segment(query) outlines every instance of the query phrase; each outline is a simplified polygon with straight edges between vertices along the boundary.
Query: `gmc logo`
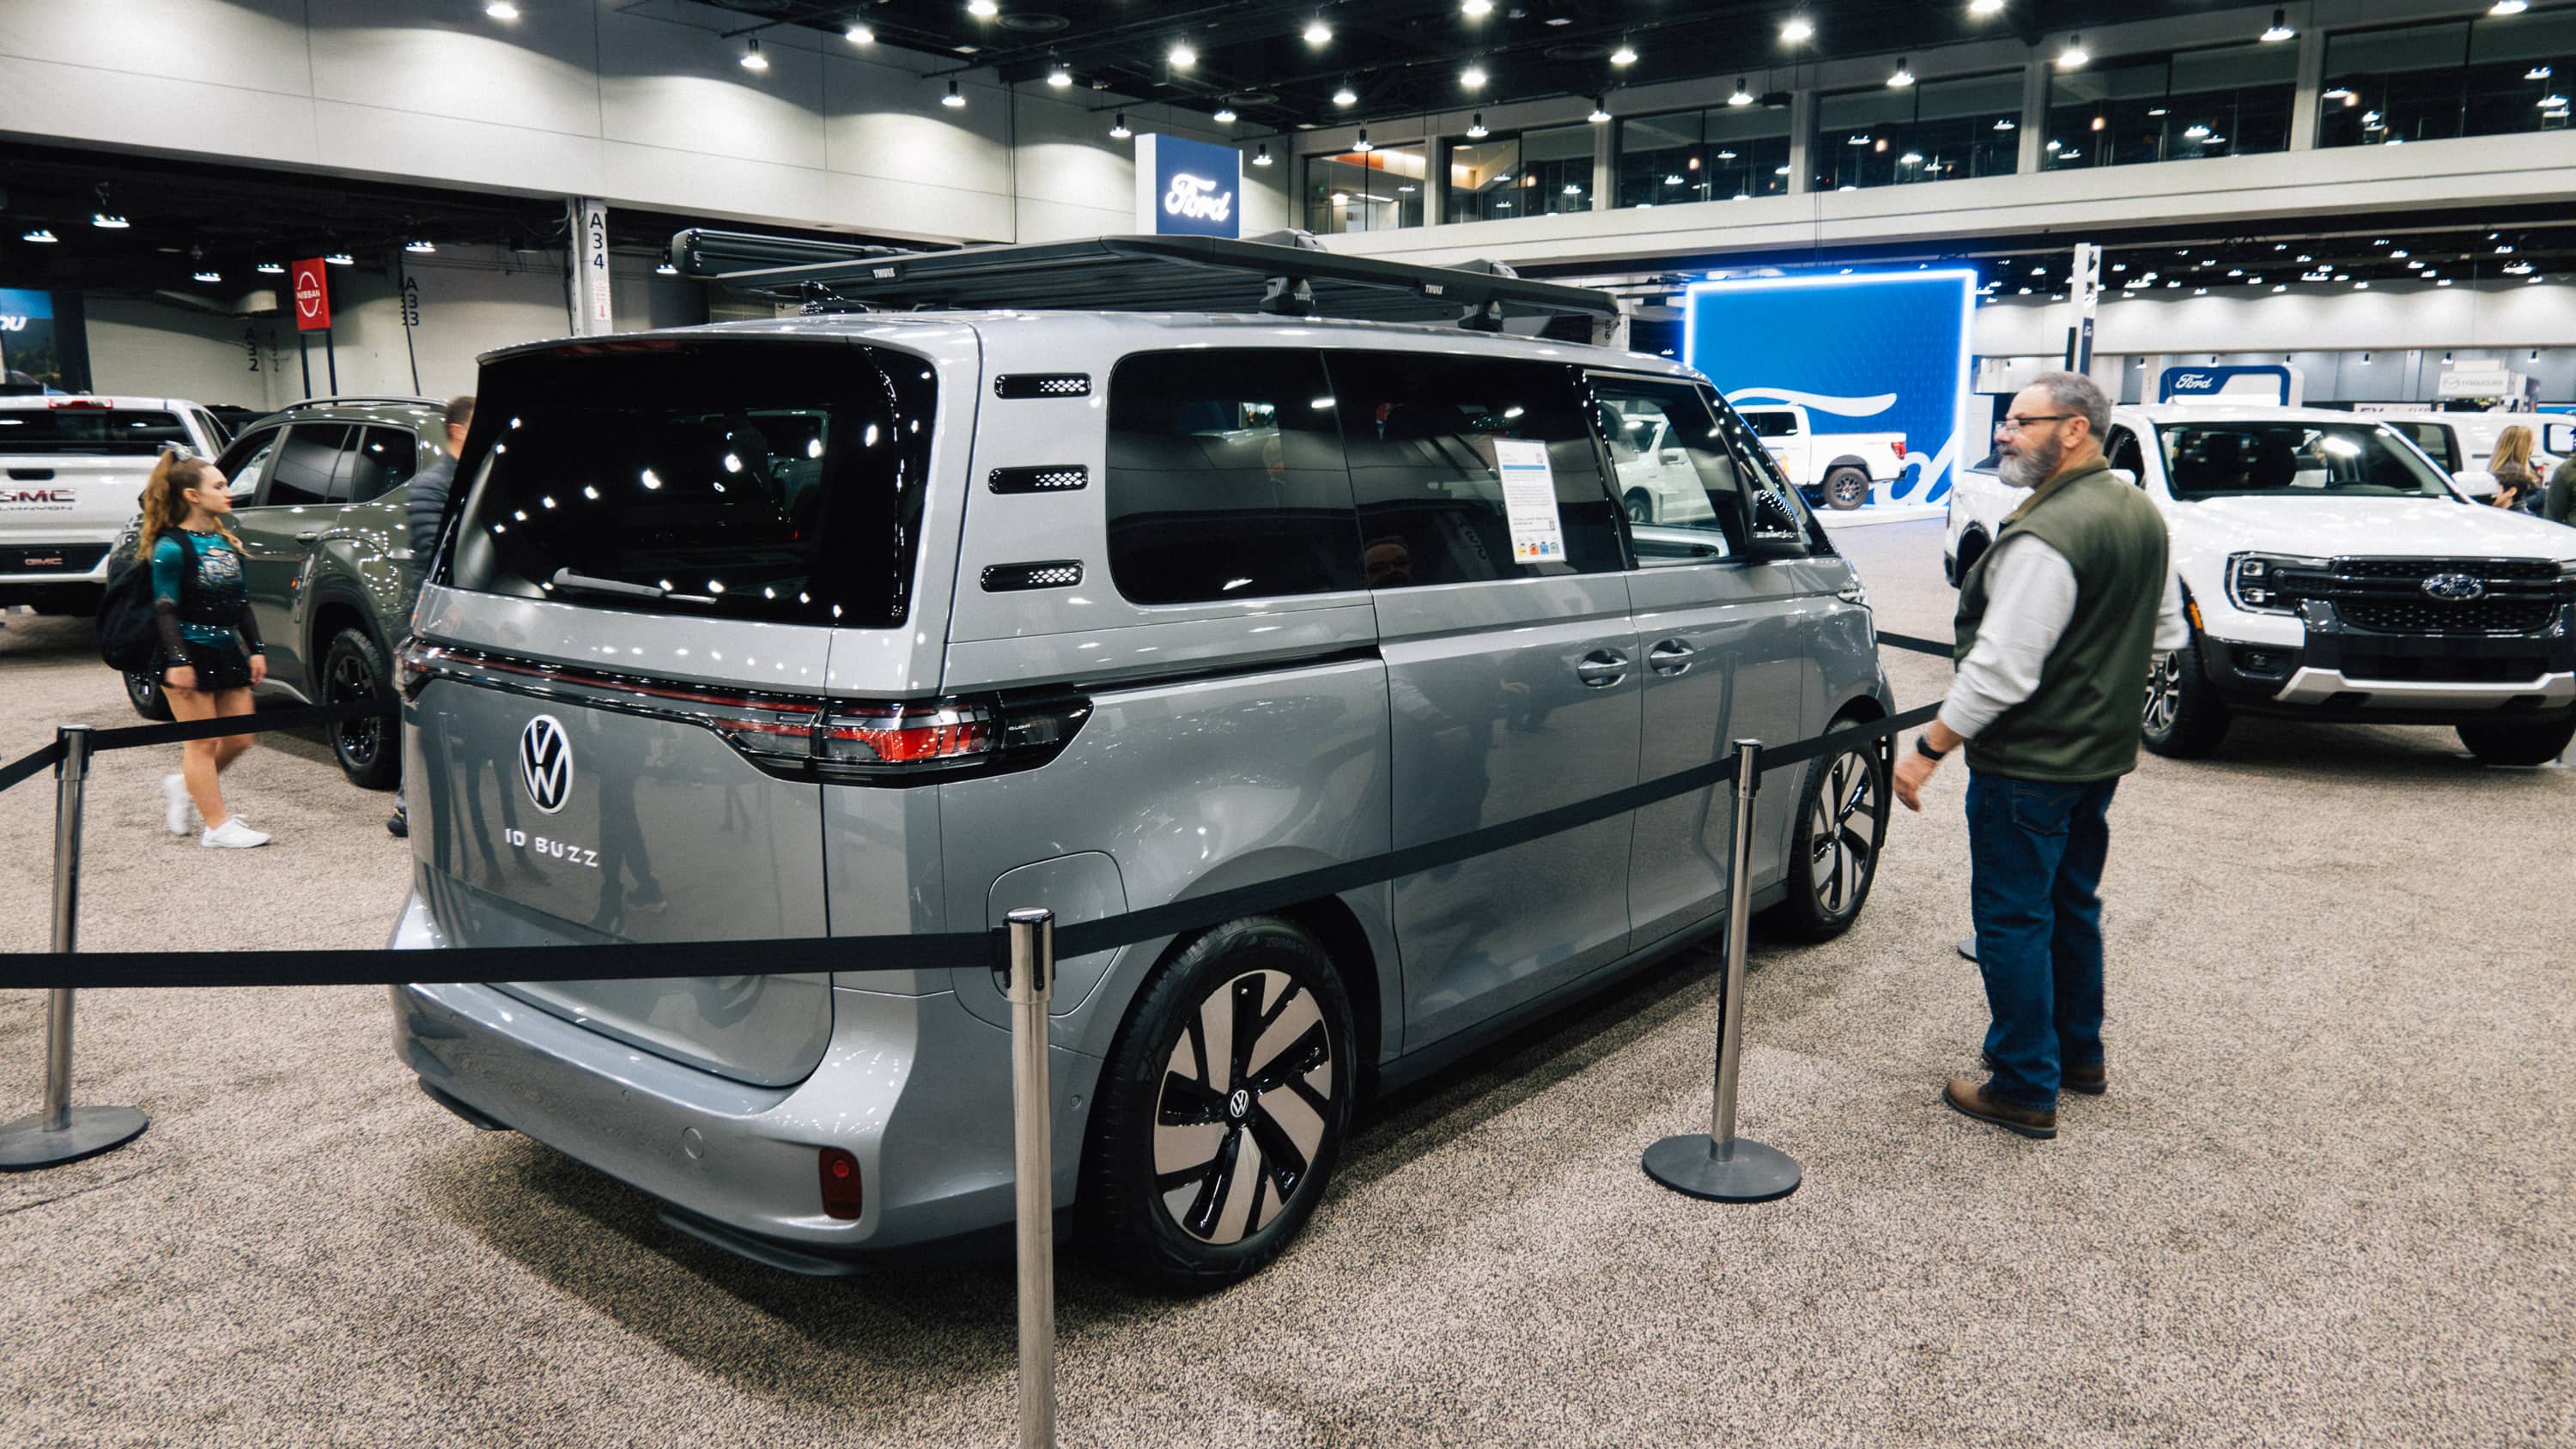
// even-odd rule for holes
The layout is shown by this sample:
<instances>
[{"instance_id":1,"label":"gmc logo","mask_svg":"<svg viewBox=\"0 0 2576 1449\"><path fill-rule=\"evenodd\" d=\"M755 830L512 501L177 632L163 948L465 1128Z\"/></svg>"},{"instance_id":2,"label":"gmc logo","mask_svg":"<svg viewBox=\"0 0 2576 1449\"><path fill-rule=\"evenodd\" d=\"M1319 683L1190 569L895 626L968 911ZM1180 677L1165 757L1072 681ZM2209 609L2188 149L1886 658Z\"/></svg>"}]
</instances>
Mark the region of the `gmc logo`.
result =
<instances>
[{"instance_id":1,"label":"gmc logo","mask_svg":"<svg viewBox=\"0 0 2576 1449\"><path fill-rule=\"evenodd\" d=\"M20 489L0 491L0 504L68 504L75 501L75 493L72 489L58 488L54 489Z\"/></svg>"}]
</instances>

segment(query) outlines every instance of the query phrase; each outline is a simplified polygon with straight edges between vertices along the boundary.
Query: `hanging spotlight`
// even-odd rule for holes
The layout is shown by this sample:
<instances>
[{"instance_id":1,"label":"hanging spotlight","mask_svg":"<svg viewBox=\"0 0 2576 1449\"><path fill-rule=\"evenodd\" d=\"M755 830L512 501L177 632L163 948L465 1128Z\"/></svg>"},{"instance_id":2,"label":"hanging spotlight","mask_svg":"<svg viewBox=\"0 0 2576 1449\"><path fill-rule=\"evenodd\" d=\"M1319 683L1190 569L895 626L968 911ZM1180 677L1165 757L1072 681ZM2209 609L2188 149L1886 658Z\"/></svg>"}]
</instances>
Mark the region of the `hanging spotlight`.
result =
<instances>
[{"instance_id":1,"label":"hanging spotlight","mask_svg":"<svg viewBox=\"0 0 2576 1449\"><path fill-rule=\"evenodd\" d=\"M1725 103L1731 107L1747 106L1755 103L1756 97L1748 90L1746 78L1739 77L1734 91Z\"/></svg>"},{"instance_id":2,"label":"hanging spotlight","mask_svg":"<svg viewBox=\"0 0 2576 1449\"><path fill-rule=\"evenodd\" d=\"M2488 12L2492 16L2506 17L2520 14L2528 9L2528 0L2496 0Z\"/></svg>"},{"instance_id":3,"label":"hanging spotlight","mask_svg":"<svg viewBox=\"0 0 2576 1449\"><path fill-rule=\"evenodd\" d=\"M1265 141L1259 145L1256 155L1252 160L1252 164L1258 167L1266 167L1273 164L1268 145Z\"/></svg>"},{"instance_id":4,"label":"hanging spotlight","mask_svg":"<svg viewBox=\"0 0 2576 1449\"><path fill-rule=\"evenodd\" d=\"M854 20L845 27L845 39L851 44L864 47L873 44L876 38L871 26Z\"/></svg>"},{"instance_id":5,"label":"hanging spotlight","mask_svg":"<svg viewBox=\"0 0 2576 1449\"><path fill-rule=\"evenodd\" d=\"M745 69L756 73L768 71L769 63L761 51L759 40L754 36L747 41L745 53L740 57L739 64Z\"/></svg>"},{"instance_id":6,"label":"hanging spotlight","mask_svg":"<svg viewBox=\"0 0 2576 1449\"><path fill-rule=\"evenodd\" d=\"M1916 78L1910 70L1907 59L1901 57L1894 72L1887 78L1886 85L1892 88L1900 88L1912 86Z\"/></svg>"},{"instance_id":7,"label":"hanging spotlight","mask_svg":"<svg viewBox=\"0 0 2576 1449\"><path fill-rule=\"evenodd\" d=\"M131 224L123 215L102 210L93 212L92 225L99 229L128 229Z\"/></svg>"},{"instance_id":8,"label":"hanging spotlight","mask_svg":"<svg viewBox=\"0 0 2576 1449\"><path fill-rule=\"evenodd\" d=\"M1046 82L1051 88L1062 89L1070 88L1073 83L1073 77L1068 67L1059 61L1052 65L1046 78Z\"/></svg>"},{"instance_id":9,"label":"hanging spotlight","mask_svg":"<svg viewBox=\"0 0 2576 1449\"><path fill-rule=\"evenodd\" d=\"M941 104L951 108L963 108L966 104L966 100L962 95L958 81L952 79L948 81L945 95L941 99Z\"/></svg>"},{"instance_id":10,"label":"hanging spotlight","mask_svg":"<svg viewBox=\"0 0 2576 1449\"><path fill-rule=\"evenodd\" d=\"M57 236L48 229L40 227L22 234L22 241L35 244L54 244L58 242Z\"/></svg>"},{"instance_id":11,"label":"hanging spotlight","mask_svg":"<svg viewBox=\"0 0 2576 1449\"><path fill-rule=\"evenodd\" d=\"M197 282L204 283L219 283L222 279L220 272L209 270L202 270L192 273L192 279Z\"/></svg>"},{"instance_id":12,"label":"hanging spotlight","mask_svg":"<svg viewBox=\"0 0 2576 1449\"><path fill-rule=\"evenodd\" d=\"M1488 74L1480 64L1472 62L1461 72L1460 81L1462 87L1472 90L1481 88L1487 83Z\"/></svg>"},{"instance_id":13,"label":"hanging spotlight","mask_svg":"<svg viewBox=\"0 0 2576 1449\"><path fill-rule=\"evenodd\" d=\"M404 251L411 254L434 254L436 249L433 243L425 239L415 239L406 243Z\"/></svg>"},{"instance_id":14,"label":"hanging spotlight","mask_svg":"<svg viewBox=\"0 0 2576 1449\"><path fill-rule=\"evenodd\" d=\"M1813 24L1804 16L1795 16L1783 24L1780 34L1782 41L1791 45L1802 43L1813 38L1815 31Z\"/></svg>"},{"instance_id":15,"label":"hanging spotlight","mask_svg":"<svg viewBox=\"0 0 2576 1449\"><path fill-rule=\"evenodd\" d=\"M1116 113L1109 135L1112 139L1123 140L1130 138L1133 133L1122 110Z\"/></svg>"},{"instance_id":16,"label":"hanging spotlight","mask_svg":"<svg viewBox=\"0 0 2576 1449\"><path fill-rule=\"evenodd\" d=\"M2005 0L1971 0L1968 11L1972 17L1987 17L2000 13L2005 7Z\"/></svg>"},{"instance_id":17,"label":"hanging spotlight","mask_svg":"<svg viewBox=\"0 0 2576 1449\"><path fill-rule=\"evenodd\" d=\"M261 262L255 266L255 272L264 275L283 275L287 269L281 264L273 262Z\"/></svg>"},{"instance_id":18,"label":"hanging spotlight","mask_svg":"<svg viewBox=\"0 0 2576 1449\"><path fill-rule=\"evenodd\" d=\"M1238 120L1238 113L1230 106L1221 105L1219 109L1213 113L1212 120L1219 124L1232 124Z\"/></svg>"},{"instance_id":19,"label":"hanging spotlight","mask_svg":"<svg viewBox=\"0 0 2576 1449\"><path fill-rule=\"evenodd\" d=\"M1614 66L1623 67L1634 64L1638 58L1638 53L1630 43L1624 41L1609 55L1609 63Z\"/></svg>"},{"instance_id":20,"label":"hanging spotlight","mask_svg":"<svg viewBox=\"0 0 2576 1449\"><path fill-rule=\"evenodd\" d=\"M1481 112L1475 112L1472 117L1470 126L1466 130L1465 135L1471 140L1484 138L1490 133L1483 121Z\"/></svg>"},{"instance_id":21,"label":"hanging spotlight","mask_svg":"<svg viewBox=\"0 0 2576 1449\"><path fill-rule=\"evenodd\" d=\"M1606 124L1613 119L1606 106L1606 98L1596 97L1594 108L1586 119L1593 124Z\"/></svg>"},{"instance_id":22,"label":"hanging spotlight","mask_svg":"<svg viewBox=\"0 0 2576 1449\"><path fill-rule=\"evenodd\" d=\"M2065 70L2079 69L2089 62L2089 54L2082 46L2079 35L2071 34L2065 48L2057 59L2056 64L2058 68Z\"/></svg>"},{"instance_id":23,"label":"hanging spotlight","mask_svg":"<svg viewBox=\"0 0 2576 1449\"><path fill-rule=\"evenodd\" d=\"M343 252L333 252L326 255L324 259L327 265L338 266L349 266L354 264L354 259L350 254Z\"/></svg>"},{"instance_id":24,"label":"hanging spotlight","mask_svg":"<svg viewBox=\"0 0 2576 1449\"><path fill-rule=\"evenodd\" d=\"M1369 139L1367 129L1363 127L1358 130L1353 148L1355 152L1364 154L1374 150L1373 144Z\"/></svg>"},{"instance_id":25,"label":"hanging spotlight","mask_svg":"<svg viewBox=\"0 0 2576 1449\"><path fill-rule=\"evenodd\" d=\"M1332 97L1333 104L1346 107L1356 104L1358 96L1351 86L1346 82L1337 88Z\"/></svg>"},{"instance_id":26,"label":"hanging spotlight","mask_svg":"<svg viewBox=\"0 0 2576 1449\"><path fill-rule=\"evenodd\" d=\"M1172 68L1185 71L1195 66L1198 56L1194 48L1186 41L1175 42L1167 54L1167 59Z\"/></svg>"},{"instance_id":27,"label":"hanging spotlight","mask_svg":"<svg viewBox=\"0 0 2576 1449\"><path fill-rule=\"evenodd\" d=\"M999 14L998 0L969 0L967 8L969 14L979 19L988 20L996 18Z\"/></svg>"},{"instance_id":28,"label":"hanging spotlight","mask_svg":"<svg viewBox=\"0 0 2576 1449\"><path fill-rule=\"evenodd\" d=\"M665 276L675 276L679 274L677 266L666 260L656 265L655 274Z\"/></svg>"},{"instance_id":29,"label":"hanging spotlight","mask_svg":"<svg viewBox=\"0 0 2576 1449\"><path fill-rule=\"evenodd\" d=\"M1310 46L1321 46L1329 43L1333 35L1332 28L1318 16L1309 22L1303 32L1303 38Z\"/></svg>"},{"instance_id":30,"label":"hanging spotlight","mask_svg":"<svg viewBox=\"0 0 2576 1449\"><path fill-rule=\"evenodd\" d=\"M2271 25L2261 34L2260 39L2265 42L2278 42L2292 39L2296 33L2287 23L2285 10L2277 8L2273 14Z\"/></svg>"},{"instance_id":31,"label":"hanging spotlight","mask_svg":"<svg viewBox=\"0 0 2576 1449\"><path fill-rule=\"evenodd\" d=\"M1492 0L1462 0L1461 10L1466 17L1472 19L1481 19L1491 14L1493 7Z\"/></svg>"},{"instance_id":32,"label":"hanging spotlight","mask_svg":"<svg viewBox=\"0 0 2576 1449\"><path fill-rule=\"evenodd\" d=\"M505 0L492 0L483 7L486 15L493 19L506 22L515 21L520 18L521 13L517 5Z\"/></svg>"}]
</instances>

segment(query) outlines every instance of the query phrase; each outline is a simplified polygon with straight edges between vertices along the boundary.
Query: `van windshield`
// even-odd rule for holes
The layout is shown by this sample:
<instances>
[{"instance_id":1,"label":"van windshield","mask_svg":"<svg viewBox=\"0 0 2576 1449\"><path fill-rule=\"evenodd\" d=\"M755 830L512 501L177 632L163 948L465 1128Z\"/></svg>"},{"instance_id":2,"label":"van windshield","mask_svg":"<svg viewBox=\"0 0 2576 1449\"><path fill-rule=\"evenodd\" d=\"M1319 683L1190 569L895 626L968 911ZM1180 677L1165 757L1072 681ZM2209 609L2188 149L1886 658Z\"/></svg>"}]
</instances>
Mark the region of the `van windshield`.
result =
<instances>
[{"instance_id":1,"label":"van windshield","mask_svg":"<svg viewBox=\"0 0 2576 1449\"><path fill-rule=\"evenodd\" d=\"M2288 420L2230 421L2167 423L2157 428L2174 497L2184 500L2231 495L2455 497L2442 475L2378 424Z\"/></svg>"},{"instance_id":2,"label":"van windshield","mask_svg":"<svg viewBox=\"0 0 2576 1449\"><path fill-rule=\"evenodd\" d=\"M177 415L167 411L51 406L41 409L0 409L0 454L118 455L151 458L170 445L190 448L194 443Z\"/></svg>"},{"instance_id":3,"label":"van windshield","mask_svg":"<svg viewBox=\"0 0 2576 1449\"><path fill-rule=\"evenodd\" d=\"M831 341L765 339L655 339L571 347L501 360L486 367L468 459L482 458L458 535L452 581L465 590L696 616L868 627L898 627L908 613L935 416L936 386L929 363L904 353Z\"/></svg>"}]
</instances>

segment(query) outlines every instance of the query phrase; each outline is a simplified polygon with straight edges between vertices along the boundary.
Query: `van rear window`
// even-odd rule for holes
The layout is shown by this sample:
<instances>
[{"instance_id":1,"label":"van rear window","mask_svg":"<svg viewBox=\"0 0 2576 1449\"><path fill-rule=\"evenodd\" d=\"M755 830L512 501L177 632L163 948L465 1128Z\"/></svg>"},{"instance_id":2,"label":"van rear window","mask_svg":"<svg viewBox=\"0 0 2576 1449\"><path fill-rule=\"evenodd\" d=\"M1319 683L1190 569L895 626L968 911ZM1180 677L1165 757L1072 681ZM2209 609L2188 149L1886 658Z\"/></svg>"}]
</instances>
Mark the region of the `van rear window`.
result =
<instances>
[{"instance_id":1,"label":"van rear window","mask_svg":"<svg viewBox=\"0 0 2576 1449\"><path fill-rule=\"evenodd\" d=\"M450 577L462 589L650 612L860 627L897 627L908 615L935 417L936 385L928 362L896 351L837 342L764 338L711 340L630 352L541 352L487 365L466 465L478 477L465 506Z\"/></svg>"},{"instance_id":2,"label":"van rear window","mask_svg":"<svg viewBox=\"0 0 2576 1449\"><path fill-rule=\"evenodd\" d=\"M169 445L194 446L180 418L172 412L124 409L50 408L0 409L0 455L38 454L155 456Z\"/></svg>"}]
</instances>

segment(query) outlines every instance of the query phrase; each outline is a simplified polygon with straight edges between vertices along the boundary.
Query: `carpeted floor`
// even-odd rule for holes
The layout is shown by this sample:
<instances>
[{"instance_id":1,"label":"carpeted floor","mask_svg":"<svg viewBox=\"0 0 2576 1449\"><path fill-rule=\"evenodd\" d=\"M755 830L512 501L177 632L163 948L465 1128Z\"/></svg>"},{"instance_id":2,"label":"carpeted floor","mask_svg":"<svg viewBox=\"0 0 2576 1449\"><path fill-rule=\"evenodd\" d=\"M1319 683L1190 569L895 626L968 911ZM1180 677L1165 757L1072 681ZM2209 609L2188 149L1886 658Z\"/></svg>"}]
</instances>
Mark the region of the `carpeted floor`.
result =
<instances>
[{"instance_id":1,"label":"carpeted floor","mask_svg":"<svg viewBox=\"0 0 2576 1449\"><path fill-rule=\"evenodd\" d=\"M1764 1207L1716 1207L1663 1192L1637 1170L1646 1143L1706 1125L1716 959L1694 954L1394 1103L1358 1140L1305 1238L1267 1274L1200 1302L1138 1298L1073 1252L1061 1272L1063 1438L1077 1445L2565 1444L2576 1441L2576 1087L2569 972L2576 773L2477 769L2446 732L2251 723L2209 764L2150 760L2120 793L2109 882L2112 1092L2066 1103L2059 1140L2035 1144L1959 1118L1934 1100L1941 1076L1971 1065L1984 1013L1975 970L1950 949L1966 929L1960 772L1944 771L1925 816L1899 816L1874 901L1848 937L1814 949L1756 943L1743 1088L1745 1130L1803 1161L1804 1189ZM514 1135L475 1133L424 1100L389 1056L381 991L317 989L84 995L80 1098L144 1106L155 1126L122 1152L0 1184L0 1443L15 1445L1002 1445L1012 1442L1012 1283L1006 1264L808 1282L743 1264L662 1229L638 1194ZM158 762L101 779L91 839L90 945L148 945L182 918L202 944L374 944L401 894L406 857L310 743L249 758L242 806L281 846L223 857L151 834ZM119 721L112 679L82 655L78 626L11 616L0 638L0 755L31 747L66 710ZM1934 524L1845 531L1889 629L1939 634L1948 615ZM41 947L49 802L39 784L0 795L0 834L20 866L0 879L0 932L12 949ZM0 995L0 1117L33 1107L39 1073L39 999ZM1928 700L1947 677L1941 661L1890 654L1900 702Z\"/></svg>"}]
</instances>

